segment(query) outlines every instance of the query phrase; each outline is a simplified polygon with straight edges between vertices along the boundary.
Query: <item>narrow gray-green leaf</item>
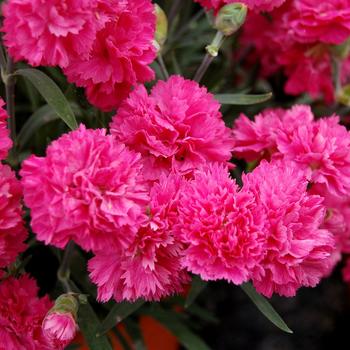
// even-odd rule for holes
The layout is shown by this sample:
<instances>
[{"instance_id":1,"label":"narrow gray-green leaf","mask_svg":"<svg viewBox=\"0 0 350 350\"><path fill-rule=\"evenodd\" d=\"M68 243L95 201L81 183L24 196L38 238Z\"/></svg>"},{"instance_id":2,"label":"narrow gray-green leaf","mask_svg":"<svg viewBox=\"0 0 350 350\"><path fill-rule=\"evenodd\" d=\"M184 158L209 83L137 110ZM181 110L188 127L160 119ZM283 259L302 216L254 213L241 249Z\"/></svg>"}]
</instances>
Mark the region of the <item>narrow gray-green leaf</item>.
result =
<instances>
[{"instance_id":1,"label":"narrow gray-green leaf","mask_svg":"<svg viewBox=\"0 0 350 350\"><path fill-rule=\"evenodd\" d=\"M287 325L281 317L275 310L271 305L266 298L259 294L255 289L250 283L247 283L240 285L243 290L267 319L271 321L277 327L285 332L290 333L294 333Z\"/></svg>"},{"instance_id":2,"label":"narrow gray-green leaf","mask_svg":"<svg viewBox=\"0 0 350 350\"><path fill-rule=\"evenodd\" d=\"M73 112L69 103L64 95L55 82L43 72L39 70L31 68L24 69L19 69L13 74L22 76L30 81L35 87L46 101L53 109L57 114L69 127L72 130L76 129L78 125Z\"/></svg>"},{"instance_id":3,"label":"narrow gray-green leaf","mask_svg":"<svg viewBox=\"0 0 350 350\"><path fill-rule=\"evenodd\" d=\"M252 105L265 102L272 98L273 94L271 93L268 93L264 94L255 95L245 94L216 94L215 97L221 104L234 105Z\"/></svg>"},{"instance_id":4,"label":"narrow gray-green leaf","mask_svg":"<svg viewBox=\"0 0 350 350\"><path fill-rule=\"evenodd\" d=\"M199 276L194 276L192 280L191 288L189 293L186 299L185 304L185 308L188 308L195 300L198 296L203 290L207 285L207 282L203 281Z\"/></svg>"},{"instance_id":5,"label":"narrow gray-green leaf","mask_svg":"<svg viewBox=\"0 0 350 350\"><path fill-rule=\"evenodd\" d=\"M157 320L169 330L187 350L210 350L210 348L206 345L204 341L190 330L183 321L178 318L174 312L163 310L159 308L157 309L153 309L149 311L149 315Z\"/></svg>"},{"instance_id":6,"label":"narrow gray-green leaf","mask_svg":"<svg viewBox=\"0 0 350 350\"><path fill-rule=\"evenodd\" d=\"M102 323L102 324L98 331L99 334L104 334L117 325L121 321L129 316L138 309L146 302L142 300L139 300L134 303L124 302L118 303L114 305L107 316Z\"/></svg>"},{"instance_id":7,"label":"narrow gray-green leaf","mask_svg":"<svg viewBox=\"0 0 350 350\"><path fill-rule=\"evenodd\" d=\"M98 330L101 326L100 320L89 303L85 304L81 304L79 307L78 316L78 321L79 327L87 343L90 350L113 350L110 342L107 336L101 336L97 337ZM72 281L69 283L73 286L73 291L77 293L82 293Z\"/></svg>"}]
</instances>

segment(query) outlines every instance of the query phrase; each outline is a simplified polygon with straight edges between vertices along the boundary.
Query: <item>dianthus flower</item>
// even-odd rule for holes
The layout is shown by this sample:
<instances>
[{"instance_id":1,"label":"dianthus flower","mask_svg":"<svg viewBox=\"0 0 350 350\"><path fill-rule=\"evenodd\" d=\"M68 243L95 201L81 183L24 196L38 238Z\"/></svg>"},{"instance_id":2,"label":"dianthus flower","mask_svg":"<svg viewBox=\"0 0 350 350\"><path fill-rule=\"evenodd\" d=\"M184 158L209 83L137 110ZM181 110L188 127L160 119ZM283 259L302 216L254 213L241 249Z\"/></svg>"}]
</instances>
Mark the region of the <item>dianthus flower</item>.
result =
<instances>
[{"instance_id":1,"label":"dianthus flower","mask_svg":"<svg viewBox=\"0 0 350 350\"><path fill-rule=\"evenodd\" d=\"M238 0L240 1L234 0L195 0L195 2L199 2L202 6L208 10L213 10L216 12L220 10L220 8L227 4L235 3L237 2L245 4L251 9L257 11L270 11L274 8L279 6L283 4L286 0Z\"/></svg>"},{"instance_id":2,"label":"dianthus flower","mask_svg":"<svg viewBox=\"0 0 350 350\"><path fill-rule=\"evenodd\" d=\"M334 263L330 272L331 273L333 269L341 259L343 254L350 254L350 200L349 196L342 197L331 195L326 188L314 185L309 189L309 193L321 195L324 199L324 204L327 210L322 228L329 230L334 236L336 244L336 248L333 254L333 259Z\"/></svg>"},{"instance_id":3,"label":"dianthus flower","mask_svg":"<svg viewBox=\"0 0 350 350\"><path fill-rule=\"evenodd\" d=\"M119 143L111 136L106 136L106 129L90 130L81 125L79 129L64 135L47 147L46 157L32 156L23 162L23 166L21 172L25 203L31 210L31 225L39 240L62 248L72 239L84 249L105 249L117 245L124 245L136 232L139 224L145 216L145 206L148 202L148 195L141 173L142 166L139 155Z\"/></svg>"},{"instance_id":4,"label":"dianthus flower","mask_svg":"<svg viewBox=\"0 0 350 350\"><path fill-rule=\"evenodd\" d=\"M3 107L5 104L2 98L0 98L0 160L6 159L8 151L12 146L12 142L9 136L9 132L7 126L7 122L8 116L6 111Z\"/></svg>"},{"instance_id":5,"label":"dianthus flower","mask_svg":"<svg viewBox=\"0 0 350 350\"><path fill-rule=\"evenodd\" d=\"M252 194L240 191L236 183L229 176L228 170L223 164L209 164L206 168L196 171L193 178L182 192L179 204L179 213L178 222L174 230L185 246L183 264L189 271L200 275L202 279L207 280L225 279L237 285L247 281L250 277L250 271L258 265L264 254L263 248L265 239L263 228L264 216L259 210Z\"/></svg>"},{"instance_id":6,"label":"dianthus flower","mask_svg":"<svg viewBox=\"0 0 350 350\"><path fill-rule=\"evenodd\" d=\"M255 116L253 121L242 113L239 118L235 120L233 131L235 145L233 154L239 158L243 158L248 161L259 160L262 158L278 157L277 140L277 136L280 129L287 135L294 135L294 131L300 126L308 125L312 123L314 118L310 107L305 105L297 105L288 110L278 109L267 109Z\"/></svg>"},{"instance_id":7,"label":"dianthus flower","mask_svg":"<svg viewBox=\"0 0 350 350\"><path fill-rule=\"evenodd\" d=\"M131 148L141 153L145 164L145 176L151 180L156 180L162 172L167 174L172 170L181 174L186 174L190 173L199 166L209 162L216 161L226 163L231 157L231 151L233 147L233 140L230 129L226 127L219 111L220 105L204 87L200 87L196 82L177 76L171 76L167 82L159 81L149 96L144 86L140 86L133 91L130 96L120 107L111 124L111 132L119 140Z\"/></svg>"},{"instance_id":8,"label":"dianthus flower","mask_svg":"<svg viewBox=\"0 0 350 350\"><path fill-rule=\"evenodd\" d=\"M21 203L22 189L20 183L16 178L15 173L6 165L0 164L0 268L5 267L16 260L17 255L25 249L25 244L23 243L27 236L27 234L22 217L22 207Z\"/></svg>"},{"instance_id":9,"label":"dianthus flower","mask_svg":"<svg viewBox=\"0 0 350 350\"><path fill-rule=\"evenodd\" d=\"M4 24L2 29L4 33L4 42L7 47L10 54L16 61L21 60L26 60L33 66L45 65L52 66L58 65L62 67L67 67L73 57L88 58L98 30L103 27L109 16L101 11L104 0L97 1L93 0L7 0L3 6L4 20Z\"/></svg>"},{"instance_id":10,"label":"dianthus flower","mask_svg":"<svg viewBox=\"0 0 350 350\"><path fill-rule=\"evenodd\" d=\"M261 62L261 72L263 76L270 76L281 68L287 77L285 88L286 93L296 95L307 92L314 98L324 97L327 103L334 102L334 90L332 76L332 44L342 44L350 35L349 17L350 13L348 1L334 0L328 2L312 0L289 0L285 4L269 13L269 17L256 13L250 14L244 26L241 44L243 48L242 53L253 45L255 49L248 57L250 64L257 61ZM340 72L342 81L346 82L349 78L349 73L346 67L348 58L343 61L343 68Z\"/></svg>"},{"instance_id":11,"label":"dianthus flower","mask_svg":"<svg viewBox=\"0 0 350 350\"><path fill-rule=\"evenodd\" d=\"M314 287L329 270L332 263L331 255L335 248L334 236L328 231L320 228L325 216L325 210L322 197L308 194L307 189L308 184L305 172L295 164L283 161L276 161L269 163L264 160L253 172L243 176L243 190L253 194L260 209L260 214L266 217L265 222L266 240L264 249L265 253L259 268L252 272L252 280L257 290L269 298L274 293L286 296L294 296L297 290L303 286Z\"/></svg>"},{"instance_id":12,"label":"dianthus flower","mask_svg":"<svg viewBox=\"0 0 350 350\"><path fill-rule=\"evenodd\" d=\"M0 283L0 349L5 350L54 350L55 348L50 346L41 329L42 322L47 312L50 308L52 304L50 300L46 296L40 299L37 297L38 289L34 280L27 275L24 275L17 279L11 277L4 280Z\"/></svg>"},{"instance_id":13,"label":"dianthus flower","mask_svg":"<svg viewBox=\"0 0 350 350\"><path fill-rule=\"evenodd\" d=\"M298 42L317 42L317 41L329 44L340 44L350 37L350 0L329 0L325 1L311 0L292 0L293 4L283 20L288 23L290 34L295 37Z\"/></svg>"},{"instance_id":14,"label":"dianthus flower","mask_svg":"<svg viewBox=\"0 0 350 350\"><path fill-rule=\"evenodd\" d=\"M128 96L132 86L154 79L154 73L148 65L156 58L156 49L153 43L154 42L156 19L153 5L150 0L126 0L116 6L110 20L103 29L98 32L89 57L78 57L65 69L65 73L70 81L81 87L85 87L88 100L94 105L105 111L114 109L119 106L120 102Z\"/></svg>"},{"instance_id":15,"label":"dianthus flower","mask_svg":"<svg viewBox=\"0 0 350 350\"><path fill-rule=\"evenodd\" d=\"M282 153L285 159L289 159L295 161L301 166L305 166L309 168L310 174L310 181L320 187L324 187L330 194L341 196L348 195L350 190L350 134L344 126L339 125L339 117L334 116L326 118L323 118L308 124L298 126L292 133L280 129L277 138L277 147L280 153Z\"/></svg>"},{"instance_id":16,"label":"dianthus flower","mask_svg":"<svg viewBox=\"0 0 350 350\"><path fill-rule=\"evenodd\" d=\"M149 209L149 219L145 221L130 246L123 250L118 250L108 253L98 251L96 255L89 263L90 277L98 287L98 299L106 303L112 297L119 302L123 300L133 301L139 298L150 301L154 300L158 301L162 298L182 291L184 286L189 280L188 276L181 265L182 245L172 233L172 228L177 219L177 205L179 193L181 186L181 178L173 174L168 177L162 176L159 183L155 183L151 190Z\"/></svg>"}]
</instances>

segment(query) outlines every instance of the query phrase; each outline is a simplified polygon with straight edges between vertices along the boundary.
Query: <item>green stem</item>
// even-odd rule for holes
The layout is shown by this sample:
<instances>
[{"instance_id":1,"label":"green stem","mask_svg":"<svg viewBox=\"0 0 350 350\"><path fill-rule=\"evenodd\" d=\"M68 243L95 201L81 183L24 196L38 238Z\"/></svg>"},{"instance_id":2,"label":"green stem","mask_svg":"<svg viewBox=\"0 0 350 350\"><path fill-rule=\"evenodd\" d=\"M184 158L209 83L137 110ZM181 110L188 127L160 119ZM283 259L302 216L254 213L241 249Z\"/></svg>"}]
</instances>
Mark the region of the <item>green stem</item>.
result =
<instances>
[{"instance_id":1,"label":"green stem","mask_svg":"<svg viewBox=\"0 0 350 350\"><path fill-rule=\"evenodd\" d=\"M224 34L219 31L218 31L215 36L211 44L206 47L207 54L205 56L193 79L199 83L202 79L208 69L210 65L213 61L215 57L217 57L219 50L222 45L224 41Z\"/></svg>"},{"instance_id":2,"label":"green stem","mask_svg":"<svg viewBox=\"0 0 350 350\"><path fill-rule=\"evenodd\" d=\"M169 74L165 64L162 56L161 53L159 53L157 59L161 69L162 74L164 79L167 80L169 78Z\"/></svg>"},{"instance_id":3,"label":"green stem","mask_svg":"<svg viewBox=\"0 0 350 350\"><path fill-rule=\"evenodd\" d=\"M6 106L7 112L9 116L9 126L11 137L14 143L14 148L16 145L16 130L15 107L15 78L13 75L15 66L13 61L9 56L8 58L6 72L6 79L5 83L6 95Z\"/></svg>"},{"instance_id":4,"label":"green stem","mask_svg":"<svg viewBox=\"0 0 350 350\"><path fill-rule=\"evenodd\" d=\"M71 287L69 283L70 277L70 266L71 260L74 250L74 242L70 241L66 247L62 261L57 273L57 277L64 287L67 293L72 292L72 291Z\"/></svg>"}]
</instances>

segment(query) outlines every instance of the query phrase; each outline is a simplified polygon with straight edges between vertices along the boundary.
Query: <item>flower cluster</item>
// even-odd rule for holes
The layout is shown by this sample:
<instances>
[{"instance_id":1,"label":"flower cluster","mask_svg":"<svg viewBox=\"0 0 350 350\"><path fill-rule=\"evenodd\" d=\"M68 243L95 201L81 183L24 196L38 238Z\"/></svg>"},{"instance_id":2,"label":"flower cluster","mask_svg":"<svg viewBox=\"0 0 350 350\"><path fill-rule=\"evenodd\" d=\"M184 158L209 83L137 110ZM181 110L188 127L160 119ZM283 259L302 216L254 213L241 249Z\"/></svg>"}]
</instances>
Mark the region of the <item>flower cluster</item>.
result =
<instances>
[{"instance_id":1,"label":"flower cluster","mask_svg":"<svg viewBox=\"0 0 350 350\"><path fill-rule=\"evenodd\" d=\"M3 28L4 36L4 42L11 55L16 61L26 60L33 66L45 65L50 66L59 66L63 68L69 80L80 87L84 87L89 101L103 110L111 110L117 107L123 98L127 96L132 86L151 80L154 76L153 71L147 66L156 58L156 50L153 43L156 21L154 10L151 0L127 0L123 1L113 0L51 0L47 1L35 0L7 0L3 6L4 20Z\"/></svg>"},{"instance_id":2,"label":"flower cluster","mask_svg":"<svg viewBox=\"0 0 350 350\"><path fill-rule=\"evenodd\" d=\"M350 158L348 150L350 146L350 134L345 127L339 124L339 118L335 116L315 120L309 106L294 106L289 110L267 110L256 116L254 121L249 120L245 115L241 115L235 122L234 133L236 144L234 151L236 157L243 158L249 162L258 162L262 159L271 159L275 161L293 162L305 172L308 182L308 193L315 195L320 195L327 210L321 227L333 233L337 248L333 253L333 265L338 262L342 253L349 253L350 225Z\"/></svg>"},{"instance_id":3,"label":"flower cluster","mask_svg":"<svg viewBox=\"0 0 350 350\"><path fill-rule=\"evenodd\" d=\"M251 58L252 62L260 62L262 76L269 76L282 69L287 77L285 88L286 93L296 95L306 92L315 98L322 96L330 103L334 100L334 92L332 76L332 63L334 56L337 61L343 61L339 69L339 76L340 82L346 82L349 78L349 60L346 47L347 41L350 36L350 28L349 24L350 16L349 1L333 0L329 1L303 0L287 0L282 6L270 12L268 17L257 13L252 13L245 24L241 44L243 48L242 52L253 45L255 50Z\"/></svg>"},{"instance_id":4,"label":"flower cluster","mask_svg":"<svg viewBox=\"0 0 350 350\"><path fill-rule=\"evenodd\" d=\"M111 135L107 135L105 130L90 130L81 125L79 129L64 135L48 146L45 157L32 156L23 162L21 172L25 203L31 209L31 225L39 240L63 249L71 239L86 250L92 250L96 256L88 264L92 279L98 286L99 300L106 301L112 297L119 302L124 299L133 300L141 297L147 300L158 300L162 297L181 291L189 279L183 263L183 241L172 231L178 216L179 197L183 190L183 182L192 177L195 169L215 162L226 164L231 157L233 146L232 132L223 122L219 103L203 88L196 83L174 75L166 82L161 81L154 87L150 97L143 86L138 87L120 108L111 125Z\"/></svg>"}]
</instances>

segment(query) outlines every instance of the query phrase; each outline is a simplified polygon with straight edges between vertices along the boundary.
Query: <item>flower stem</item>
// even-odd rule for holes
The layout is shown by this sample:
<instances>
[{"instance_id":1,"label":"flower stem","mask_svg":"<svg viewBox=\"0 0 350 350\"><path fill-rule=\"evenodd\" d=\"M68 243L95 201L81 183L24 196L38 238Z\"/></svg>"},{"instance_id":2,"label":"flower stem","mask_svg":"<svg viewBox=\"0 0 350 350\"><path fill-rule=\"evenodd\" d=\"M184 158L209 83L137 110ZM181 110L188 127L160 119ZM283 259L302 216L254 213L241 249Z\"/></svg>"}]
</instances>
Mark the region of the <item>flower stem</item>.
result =
<instances>
[{"instance_id":1,"label":"flower stem","mask_svg":"<svg viewBox=\"0 0 350 350\"><path fill-rule=\"evenodd\" d=\"M171 26L173 22L176 17L181 5L182 0L174 0L171 8L169 12L168 20L169 24L169 26Z\"/></svg>"},{"instance_id":2,"label":"flower stem","mask_svg":"<svg viewBox=\"0 0 350 350\"><path fill-rule=\"evenodd\" d=\"M207 52L200 66L196 72L194 77L193 79L199 83L208 69L215 57L217 57L219 50L224 40L224 34L219 31L218 31L215 36L211 44L206 47Z\"/></svg>"},{"instance_id":3,"label":"flower stem","mask_svg":"<svg viewBox=\"0 0 350 350\"><path fill-rule=\"evenodd\" d=\"M74 242L70 241L66 247L62 261L57 273L57 277L64 287L67 293L72 292L72 290L69 283L70 275L70 264L71 260L74 250Z\"/></svg>"},{"instance_id":4,"label":"flower stem","mask_svg":"<svg viewBox=\"0 0 350 350\"><path fill-rule=\"evenodd\" d=\"M161 53L159 53L157 59L161 69L161 73L162 73L164 79L167 80L169 78L169 74L165 64L162 56Z\"/></svg>"},{"instance_id":5,"label":"flower stem","mask_svg":"<svg viewBox=\"0 0 350 350\"><path fill-rule=\"evenodd\" d=\"M9 125L11 137L14 143L14 147L16 147L16 130L15 107L15 79L13 75L14 69L14 64L13 60L9 57L8 58L6 70L6 79L5 83L6 95L6 106L7 112L9 116Z\"/></svg>"}]
</instances>

